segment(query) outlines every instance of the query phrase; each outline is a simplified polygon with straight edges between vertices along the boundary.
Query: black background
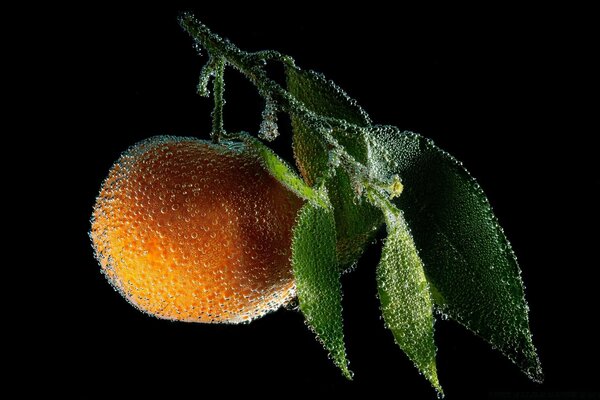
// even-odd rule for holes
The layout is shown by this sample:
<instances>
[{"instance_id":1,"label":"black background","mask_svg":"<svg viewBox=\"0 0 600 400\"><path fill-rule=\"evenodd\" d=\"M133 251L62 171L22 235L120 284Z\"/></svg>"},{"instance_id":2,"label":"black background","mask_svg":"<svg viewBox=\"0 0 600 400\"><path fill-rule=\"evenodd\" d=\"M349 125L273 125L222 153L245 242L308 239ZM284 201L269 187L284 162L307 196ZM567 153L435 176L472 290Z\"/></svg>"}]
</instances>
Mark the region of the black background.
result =
<instances>
[{"instance_id":1,"label":"black background","mask_svg":"<svg viewBox=\"0 0 600 400\"><path fill-rule=\"evenodd\" d=\"M357 271L343 277L346 342L355 380L349 383L340 376L297 312L281 310L247 325L235 326L174 323L151 318L130 307L101 276L87 236L91 211L100 184L120 152L139 140L157 134L209 136L211 101L194 94L199 71L207 57L198 55L189 37L179 28L176 17L180 11L191 10L213 30L247 50L274 49L294 57L298 65L325 73L361 103L376 123L391 124L423 134L460 159L483 186L519 258L531 311L531 327L547 379L542 386L528 381L517 368L482 341L452 322L440 321L436 326L439 376L448 398L528 398L594 390L598 372L595 330L589 327L596 307L592 290L598 264L591 251L599 236L585 228L596 224L599 179L588 144L597 133L597 124L585 126L581 122L590 109L580 102L578 91L587 92L590 50L586 41L591 29L582 14L567 10L395 8L363 4L332 12L306 3L282 3L276 6L191 6L68 9L58 14L44 62L54 72L37 76L52 81L50 121L57 126L56 134L42 144L56 146L49 172L54 195L66 209L56 223L60 265L49 266L61 279L49 289L61 305L52 309L48 332L31 364L48 379L44 387L46 391L85 397L103 390L134 394L168 392L172 398L183 392L202 399L208 387L270 395L333 393L389 394L399 398L435 398L434 392L393 342L379 317L374 272L380 246L372 246L361 260ZM250 84L232 70L227 70L225 121L227 130L257 131L262 102ZM272 145L289 157L289 134ZM583 394L562 394L556 398L583 398Z\"/></svg>"}]
</instances>

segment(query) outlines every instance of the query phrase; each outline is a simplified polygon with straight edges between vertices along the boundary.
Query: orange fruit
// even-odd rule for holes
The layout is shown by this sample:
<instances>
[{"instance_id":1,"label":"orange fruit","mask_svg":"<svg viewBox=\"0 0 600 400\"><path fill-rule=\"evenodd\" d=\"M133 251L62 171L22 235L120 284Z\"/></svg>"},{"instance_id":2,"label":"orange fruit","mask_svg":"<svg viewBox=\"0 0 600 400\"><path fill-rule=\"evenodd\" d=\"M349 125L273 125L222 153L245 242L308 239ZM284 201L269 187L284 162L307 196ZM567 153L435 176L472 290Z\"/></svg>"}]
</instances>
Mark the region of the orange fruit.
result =
<instances>
[{"instance_id":1,"label":"orange fruit","mask_svg":"<svg viewBox=\"0 0 600 400\"><path fill-rule=\"evenodd\" d=\"M182 321L239 323L255 319L291 300L295 293L294 281L290 263L292 230L302 200L282 185L265 170L256 155L243 143L226 141L216 144L193 138L159 136L138 143L121 155L104 182L93 211L91 237L96 256L103 272L113 286L135 307L159 318Z\"/></svg>"}]
</instances>

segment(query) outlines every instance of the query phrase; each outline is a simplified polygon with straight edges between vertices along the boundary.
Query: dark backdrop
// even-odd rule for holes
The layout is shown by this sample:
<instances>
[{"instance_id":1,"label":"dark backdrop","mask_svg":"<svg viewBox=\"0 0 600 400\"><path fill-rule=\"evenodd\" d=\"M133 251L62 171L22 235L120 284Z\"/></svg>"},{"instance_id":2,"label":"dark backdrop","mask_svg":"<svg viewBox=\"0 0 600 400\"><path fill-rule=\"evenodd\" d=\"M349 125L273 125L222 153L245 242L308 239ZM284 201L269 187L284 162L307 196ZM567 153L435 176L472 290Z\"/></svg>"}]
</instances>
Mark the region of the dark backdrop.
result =
<instances>
[{"instance_id":1,"label":"dark backdrop","mask_svg":"<svg viewBox=\"0 0 600 400\"><path fill-rule=\"evenodd\" d=\"M398 10L366 4L348 7L341 13L298 2L271 6L183 6L123 8L93 7L66 9L53 28L58 34L51 43L51 55L45 62L58 67L51 79L62 101L52 118L58 125L55 143L62 148L55 157L61 176L59 198L68 206L59 223L61 255L60 282L52 287L53 297L61 300L59 312L52 312L51 339L44 343L42 357L31 365L49 379L47 390L84 396L106 390L132 394L170 392L173 398L182 391L201 399L207 388L285 395L292 393L387 393L396 398L435 398L434 392L397 347L379 317L374 272L379 246L370 247L355 272L343 277L346 340L355 382L344 381L297 312L280 310L248 325L235 326L174 323L148 317L127 304L104 279L93 256L87 233L92 206L101 183L113 161L131 144L156 134L209 136L211 101L195 95L198 73L206 58L198 56L189 37L177 26L177 12L189 9L215 31L247 50L275 49L294 57L300 66L323 72L363 105L374 121L422 133L464 162L487 193L521 263L531 314L531 327L547 379L543 385L531 383L512 364L478 338L449 321L436 324L439 376L449 399L478 398L587 398L571 392L594 391L598 357L594 330L588 326L595 316L592 290L598 262L590 250L599 236L584 229L597 223L598 170L588 145L598 125L582 126L580 117L588 112L573 90L586 87L588 25L578 14L559 10L402 8ZM252 87L234 71L226 73L226 129L257 131L262 103ZM289 136L278 139L273 145L289 157Z\"/></svg>"}]
</instances>

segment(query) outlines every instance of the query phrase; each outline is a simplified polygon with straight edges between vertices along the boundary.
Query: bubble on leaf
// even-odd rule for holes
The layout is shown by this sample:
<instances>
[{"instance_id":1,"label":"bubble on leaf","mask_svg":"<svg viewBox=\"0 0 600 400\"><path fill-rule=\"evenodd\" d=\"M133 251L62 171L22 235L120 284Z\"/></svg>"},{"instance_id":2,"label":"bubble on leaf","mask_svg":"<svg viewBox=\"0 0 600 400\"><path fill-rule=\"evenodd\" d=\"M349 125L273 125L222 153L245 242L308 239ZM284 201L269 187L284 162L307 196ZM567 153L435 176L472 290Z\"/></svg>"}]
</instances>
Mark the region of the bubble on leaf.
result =
<instances>
[{"instance_id":1,"label":"bubble on leaf","mask_svg":"<svg viewBox=\"0 0 600 400\"><path fill-rule=\"evenodd\" d=\"M433 287L433 297L444 314L459 322L495 346L518 366L534 381L542 380L541 368L530 333L523 285L517 260L502 230L482 189L460 162L446 152L438 148L432 141L412 132L404 132L389 126L376 126L368 136L373 160L371 172L382 180L397 173L406 189L394 202L403 211L423 260L427 276Z\"/></svg>"},{"instance_id":2,"label":"bubble on leaf","mask_svg":"<svg viewBox=\"0 0 600 400\"><path fill-rule=\"evenodd\" d=\"M306 323L316 334L318 339L328 351L331 358L349 380L353 377L348 365L343 338L342 305L342 295L340 279L340 272L337 264L335 227L333 215L331 208L318 206L311 203L306 203L299 213L297 224L294 229L292 245L292 263L296 279L297 293L300 309L304 314Z\"/></svg>"},{"instance_id":3,"label":"bubble on leaf","mask_svg":"<svg viewBox=\"0 0 600 400\"><path fill-rule=\"evenodd\" d=\"M322 135L329 135L342 146L347 153L365 166L369 166L369 146L362 130L354 128L367 127L371 124L369 117L362 108L335 84L314 71L304 71L290 65L286 70L288 89L298 102L298 107L303 107L323 117L336 119L335 124L330 124L323 118L317 120L309 113L292 113L293 143L294 156L301 174L309 185L313 185L325 178L328 192L333 206L338 237L337 252L342 269L356 261L383 222L382 214L369 203L356 201L356 193L351 177L339 164L337 168L331 168L331 152L335 150L323 144ZM348 123L354 124L353 130Z\"/></svg>"}]
</instances>

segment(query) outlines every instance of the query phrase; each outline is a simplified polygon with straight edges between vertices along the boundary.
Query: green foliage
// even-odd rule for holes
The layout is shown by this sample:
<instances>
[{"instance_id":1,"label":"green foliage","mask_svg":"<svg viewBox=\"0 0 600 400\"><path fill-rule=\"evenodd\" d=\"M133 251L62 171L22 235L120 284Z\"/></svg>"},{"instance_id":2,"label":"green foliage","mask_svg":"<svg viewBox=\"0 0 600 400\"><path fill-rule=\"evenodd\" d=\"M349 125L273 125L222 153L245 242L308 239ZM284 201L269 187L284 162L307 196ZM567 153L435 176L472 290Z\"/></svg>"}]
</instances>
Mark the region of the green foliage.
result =
<instances>
[{"instance_id":1,"label":"green foliage","mask_svg":"<svg viewBox=\"0 0 600 400\"><path fill-rule=\"evenodd\" d=\"M515 256L481 188L460 162L434 145L432 141L410 132L402 132L393 127L373 127L371 136L374 160L380 160L374 170L383 175L397 174L402 177L405 190L395 202L404 212L423 260L428 280L435 289L435 299L441 311L465 326L486 340L514 362L534 381L542 381L542 373L528 326L527 306L519 269Z\"/></svg>"},{"instance_id":2,"label":"green foliage","mask_svg":"<svg viewBox=\"0 0 600 400\"><path fill-rule=\"evenodd\" d=\"M439 393L443 393L438 380L435 359L436 347L434 341L434 328L433 307L429 287L422 264L410 233L401 212L393 206L382 207L384 213L388 235L382 251L381 259L377 269L377 279L382 312L386 325L392 332L398 345L414 363L421 372L431 383Z\"/></svg>"},{"instance_id":3,"label":"green foliage","mask_svg":"<svg viewBox=\"0 0 600 400\"><path fill-rule=\"evenodd\" d=\"M300 197L322 207L329 207L329 202L325 194L321 191L315 190L307 185L295 172L292 168L275 153L271 149L255 138L244 133L233 136L242 141L257 154L263 165L266 170L281 183Z\"/></svg>"},{"instance_id":4,"label":"green foliage","mask_svg":"<svg viewBox=\"0 0 600 400\"><path fill-rule=\"evenodd\" d=\"M257 88L266 104L259 136L267 141L277 137L277 112L286 112L291 118L293 127L294 155L304 181L259 140L244 135L238 137L257 151L270 173L308 202L301 209L294 230L292 260L300 308L307 321L345 376L350 377L343 340L340 268L355 262L384 220L388 234L377 271L378 286L383 317L399 346L440 393L435 361L433 302L443 315L454 319L486 340L512 360L534 381L541 381L542 373L528 326L528 311L518 264L481 188L457 160L421 136L392 127L374 126L363 109L332 82L312 71L300 70L291 58L273 51L245 52L214 34L189 14L181 18L181 25L208 51L210 58L201 75L200 93L206 94L209 81L212 76L216 107L222 107L224 67L231 66L245 75ZM285 88L270 79L264 68L265 62L280 62L286 67L287 81ZM227 134L222 129L221 110L213 111L214 141Z\"/></svg>"},{"instance_id":5,"label":"green foliage","mask_svg":"<svg viewBox=\"0 0 600 400\"><path fill-rule=\"evenodd\" d=\"M323 130L329 130L331 134L345 150L359 162L364 164L368 163L368 143L362 131L351 132L323 123L315 123L313 119L303 118L303 114L292 114L294 153L301 173L309 185L313 185L323 178L328 178L325 183L333 206L338 236L337 248L340 264L345 267L356 261L383 221L380 212L367 202L361 202L357 195L352 176L340 166L336 165L335 154L323 142L320 136ZM323 76L312 71L304 71L294 66L287 66L287 86L290 93L310 111L321 116L333 118L363 127L370 127L370 121L365 111L332 82L327 80Z\"/></svg>"},{"instance_id":6,"label":"green foliage","mask_svg":"<svg viewBox=\"0 0 600 400\"><path fill-rule=\"evenodd\" d=\"M335 248L336 236L333 214L331 207L321 207L307 202L301 210L293 233L292 252L292 264L296 281L297 293L300 309L305 316L307 323L330 354L334 362L349 380L353 376L348 368L343 337L342 306L342 297L340 279Z\"/></svg>"}]
</instances>

